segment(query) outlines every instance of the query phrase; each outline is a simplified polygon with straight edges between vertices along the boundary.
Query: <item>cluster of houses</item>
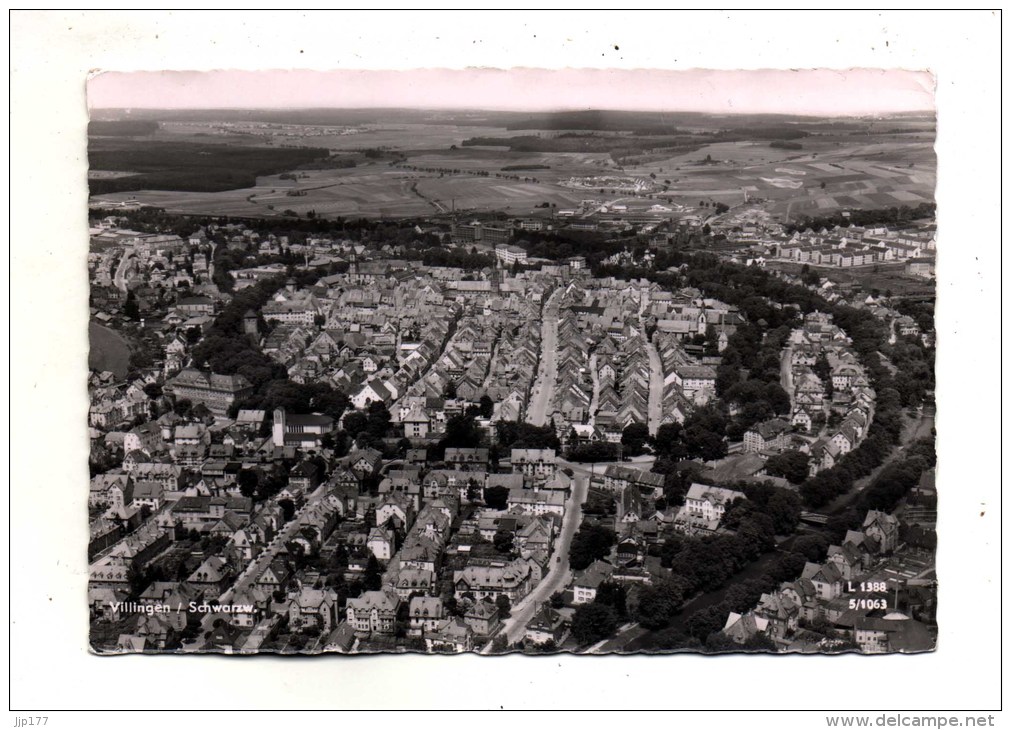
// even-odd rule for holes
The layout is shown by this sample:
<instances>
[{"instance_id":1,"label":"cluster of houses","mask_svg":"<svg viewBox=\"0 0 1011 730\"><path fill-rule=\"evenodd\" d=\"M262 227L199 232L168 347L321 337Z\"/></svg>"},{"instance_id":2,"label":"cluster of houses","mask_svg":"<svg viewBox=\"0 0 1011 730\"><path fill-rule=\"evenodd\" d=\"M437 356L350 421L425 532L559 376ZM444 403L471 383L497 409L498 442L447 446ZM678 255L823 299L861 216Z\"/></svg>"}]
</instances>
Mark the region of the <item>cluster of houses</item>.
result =
<instances>
[{"instance_id":1,"label":"cluster of houses","mask_svg":"<svg viewBox=\"0 0 1011 730\"><path fill-rule=\"evenodd\" d=\"M379 451L358 449L337 460L322 443L337 427L332 417L276 411L240 411L236 418L184 419L171 412L122 434L122 464L92 478L89 600L94 628L116 627L100 649L137 651L177 646L184 637L198 647L243 652L292 641L312 651L369 651L410 636L430 651L465 651L489 640L501 625L503 597L513 604L523 599L548 572L571 484L558 470L556 453L550 449L515 449L495 467L484 448L447 448L443 463L429 464L425 449L413 449L408 458L385 466ZM194 628L187 606L211 602L234 607L224 622ZM533 631L557 632L562 624L544 608ZM247 487L273 480L281 487L264 499L251 497ZM349 586L364 585L374 564L378 588L351 590ZM152 608L125 615L120 607L131 603ZM499 492L494 508L485 504L489 490ZM379 486L370 491L364 486L370 476ZM145 575L154 579L138 588Z\"/></svg>"},{"instance_id":2,"label":"cluster of houses","mask_svg":"<svg viewBox=\"0 0 1011 730\"><path fill-rule=\"evenodd\" d=\"M826 560L821 563L808 562L798 580L783 583L776 591L763 594L754 608L744 613L730 613L723 634L742 645L757 634L763 634L785 651L808 651L831 648L846 640L865 653L912 652L932 649L936 638L934 632L924 623L913 617L910 610L899 611L896 604L901 599L911 605L910 587L916 585L918 579L904 577L892 568L893 556L900 547L898 518L872 509L866 515L860 530L848 530L841 544L829 546Z\"/></svg>"},{"instance_id":3,"label":"cluster of houses","mask_svg":"<svg viewBox=\"0 0 1011 730\"><path fill-rule=\"evenodd\" d=\"M792 410L789 424L779 419L759 424L745 435L744 449L751 452L778 451L788 447L790 425L819 437L805 448L802 443L800 451L810 454L811 475L832 467L838 459L858 446L867 433L873 418L876 395L852 346L849 338L842 329L832 323L832 316L818 311L805 316L803 325L791 332L783 356L788 357L792 387L791 398ZM819 363L828 365L819 375L815 370Z\"/></svg>"},{"instance_id":4,"label":"cluster of houses","mask_svg":"<svg viewBox=\"0 0 1011 730\"><path fill-rule=\"evenodd\" d=\"M786 234L777 226L744 226L741 230L727 232L735 244L748 246L761 259L775 258L825 267L848 268L883 263L905 262L905 273L924 278L934 278L935 272L936 226L932 225L904 228L892 228L884 226L839 226Z\"/></svg>"},{"instance_id":5,"label":"cluster of houses","mask_svg":"<svg viewBox=\"0 0 1011 730\"><path fill-rule=\"evenodd\" d=\"M601 583L608 582L622 584L628 587L652 583L665 577L668 571L661 566L658 550L668 540L678 535L701 536L718 533L725 512L733 501L746 498L742 492L698 483L690 485L683 506L668 506L663 500L664 476L627 466L609 465L590 482L593 488L607 494L613 499L616 509L613 515L584 515L584 523L605 526L615 531L616 541L606 559L594 561L588 568L576 572L570 587L574 606L594 602Z\"/></svg>"},{"instance_id":6,"label":"cluster of houses","mask_svg":"<svg viewBox=\"0 0 1011 730\"><path fill-rule=\"evenodd\" d=\"M514 277L498 270L485 272L477 280L458 272L449 280L442 277L448 270L412 265L405 261L385 260L352 262L348 273L324 277L314 286L299 290L290 285L277 293L259 314L273 327L260 341L263 352L287 367L290 380L302 383L325 382L349 394L356 408L363 409L373 402L384 402L391 410L420 399L444 398L459 399L463 404L476 403L485 395L494 403L494 420L515 420L524 413L540 355L540 307L555 279L536 272ZM420 425L414 431L437 432L434 424ZM248 313L252 333L256 333L256 312Z\"/></svg>"},{"instance_id":7,"label":"cluster of houses","mask_svg":"<svg viewBox=\"0 0 1011 730\"><path fill-rule=\"evenodd\" d=\"M660 333L656 335L656 345L664 378L661 423L683 423L695 407L707 404L715 396L716 366L721 359L717 356L694 356L688 353L681 340L677 335ZM724 330L719 336L722 347L725 349L728 335Z\"/></svg>"},{"instance_id":8,"label":"cluster of houses","mask_svg":"<svg viewBox=\"0 0 1011 730\"><path fill-rule=\"evenodd\" d=\"M651 282L601 279L571 282L564 291L559 310L556 381L553 396L553 421L560 435L566 436L574 430L579 441L620 441L623 429L633 423L650 424L650 393L653 383L651 351L655 346L659 363L657 379L662 379L662 393L656 393L660 410L656 423L683 422L695 406L705 404L715 396L716 366L720 361L717 351L707 357L702 346L691 342L696 337L713 337L721 351L742 319L729 305L703 297L692 288L673 295Z\"/></svg>"}]
</instances>

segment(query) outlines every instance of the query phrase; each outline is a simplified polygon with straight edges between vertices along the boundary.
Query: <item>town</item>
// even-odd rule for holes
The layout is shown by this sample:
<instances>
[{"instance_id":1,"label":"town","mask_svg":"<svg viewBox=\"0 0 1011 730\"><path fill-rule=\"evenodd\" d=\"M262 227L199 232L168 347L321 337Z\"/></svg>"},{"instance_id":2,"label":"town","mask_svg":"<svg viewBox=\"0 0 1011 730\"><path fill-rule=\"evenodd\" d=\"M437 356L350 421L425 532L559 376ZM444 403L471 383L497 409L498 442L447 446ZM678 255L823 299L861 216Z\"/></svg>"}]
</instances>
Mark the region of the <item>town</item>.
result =
<instances>
[{"instance_id":1,"label":"town","mask_svg":"<svg viewBox=\"0 0 1011 730\"><path fill-rule=\"evenodd\" d=\"M163 651L245 653L653 651L881 652L929 650L936 637L932 294L935 230L932 207L791 226L762 215L761 200L728 207L658 205L645 198L619 206L588 198L578 209L521 217L453 214L408 220L260 220L176 215L142 205L92 209L89 601L92 649L100 653ZM860 284L861 275L891 277L897 291Z\"/></svg>"}]
</instances>

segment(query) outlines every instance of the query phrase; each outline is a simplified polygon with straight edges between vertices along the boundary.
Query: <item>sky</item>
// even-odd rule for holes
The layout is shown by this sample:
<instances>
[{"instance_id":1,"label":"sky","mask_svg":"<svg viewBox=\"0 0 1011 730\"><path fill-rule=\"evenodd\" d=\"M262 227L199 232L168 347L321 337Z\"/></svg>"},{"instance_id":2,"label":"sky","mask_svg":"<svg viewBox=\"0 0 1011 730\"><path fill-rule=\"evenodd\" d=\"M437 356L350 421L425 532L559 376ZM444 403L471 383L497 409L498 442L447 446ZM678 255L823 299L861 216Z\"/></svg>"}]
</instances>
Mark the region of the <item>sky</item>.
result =
<instances>
[{"instance_id":1,"label":"sky","mask_svg":"<svg viewBox=\"0 0 1011 730\"><path fill-rule=\"evenodd\" d=\"M581 109L807 114L821 116L860 115L933 110L935 80L929 72L879 69L717 71L713 70L543 69L480 69L458 70L423 69L408 71L310 71L306 70L115 72L96 73L89 80L87 89L89 108L145 108L168 109L227 108L426 108L543 111Z\"/></svg>"}]
</instances>

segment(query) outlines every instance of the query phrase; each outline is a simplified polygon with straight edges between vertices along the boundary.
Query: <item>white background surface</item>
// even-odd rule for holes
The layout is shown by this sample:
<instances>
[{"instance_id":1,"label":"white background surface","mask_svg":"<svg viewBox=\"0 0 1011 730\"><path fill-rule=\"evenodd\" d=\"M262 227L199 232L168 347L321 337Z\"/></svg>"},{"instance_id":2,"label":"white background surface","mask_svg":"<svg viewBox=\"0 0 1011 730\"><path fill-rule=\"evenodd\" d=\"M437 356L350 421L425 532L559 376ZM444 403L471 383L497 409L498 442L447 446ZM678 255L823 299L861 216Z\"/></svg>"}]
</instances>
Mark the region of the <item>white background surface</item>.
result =
<instances>
[{"instance_id":1,"label":"white background surface","mask_svg":"<svg viewBox=\"0 0 1011 730\"><path fill-rule=\"evenodd\" d=\"M11 706L24 715L62 708L327 708L340 707L733 709L890 710L912 711L994 709L999 705L1001 634L1000 511L1000 271L1000 13L594 12L281 13L107 12L14 13L11 22L11 402L10 406ZM913 657L442 657L269 658L93 657L86 650L87 340L85 78L90 69L353 68L467 67L740 68L882 67L933 70L937 75L939 178L938 390L940 639L938 652ZM762 726L774 718L764 715L732 718ZM796 725L802 716L780 718L776 727ZM825 727L817 716L803 726ZM218 715L206 722L235 722Z\"/></svg>"}]
</instances>

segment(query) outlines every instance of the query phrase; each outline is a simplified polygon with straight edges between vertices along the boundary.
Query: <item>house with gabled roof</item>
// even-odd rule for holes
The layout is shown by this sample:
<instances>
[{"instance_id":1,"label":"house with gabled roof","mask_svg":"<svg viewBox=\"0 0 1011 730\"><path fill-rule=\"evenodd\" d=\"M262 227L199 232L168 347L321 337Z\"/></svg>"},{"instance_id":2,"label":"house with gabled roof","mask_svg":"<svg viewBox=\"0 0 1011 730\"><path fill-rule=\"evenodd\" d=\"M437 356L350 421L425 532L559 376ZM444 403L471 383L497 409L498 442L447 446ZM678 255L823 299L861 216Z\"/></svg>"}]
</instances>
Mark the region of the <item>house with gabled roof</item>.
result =
<instances>
[{"instance_id":1,"label":"house with gabled roof","mask_svg":"<svg viewBox=\"0 0 1011 730\"><path fill-rule=\"evenodd\" d=\"M290 628L294 631L303 631L309 628L319 628L325 633L330 632L338 623L338 606L339 598L337 592L331 588L319 589L311 587L303 586L296 592L289 594L287 608Z\"/></svg>"},{"instance_id":2,"label":"house with gabled roof","mask_svg":"<svg viewBox=\"0 0 1011 730\"><path fill-rule=\"evenodd\" d=\"M891 553L898 546L899 538L899 524L897 518L884 512L876 510L870 510L866 515L862 527L863 533L876 542L880 553Z\"/></svg>"},{"instance_id":3,"label":"house with gabled roof","mask_svg":"<svg viewBox=\"0 0 1011 730\"><path fill-rule=\"evenodd\" d=\"M527 625L524 636L524 640L534 645L543 645L551 643L558 646L563 642L568 632L565 620L560 613L545 602Z\"/></svg>"},{"instance_id":4,"label":"house with gabled roof","mask_svg":"<svg viewBox=\"0 0 1011 730\"><path fill-rule=\"evenodd\" d=\"M769 626L769 619L750 611L744 614L733 612L729 614L721 633L728 638L738 644L744 644L757 635L766 633Z\"/></svg>"},{"instance_id":5,"label":"house with gabled roof","mask_svg":"<svg viewBox=\"0 0 1011 730\"><path fill-rule=\"evenodd\" d=\"M466 652L473 649L473 631L461 617L454 617L444 619L430 632L425 637L427 650L431 652Z\"/></svg>"},{"instance_id":6,"label":"house with gabled roof","mask_svg":"<svg viewBox=\"0 0 1011 730\"><path fill-rule=\"evenodd\" d=\"M768 622L766 632L770 637L782 639L798 629L800 609L788 596L781 592L763 593L754 611L755 616L764 619Z\"/></svg>"},{"instance_id":7,"label":"house with gabled roof","mask_svg":"<svg viewBox=\"0 0 1011 730\"><path fill-rule=\"evenodd\" d=\"M217 556L210 556L186 579L191 587L201 592L207 600L217 599L232 581L234 571L223 559Z\"/></svg>"},{"instance_id":8,"label":"house with gabled roof","mask_svg":"<svg viewBox=\"0 0 1011 730\"><path fill-rule=\"evenodd\" d=\"M697 483L693 483L686 494L685 502L675 519L675 526L684 531L692 531L697 528L712 532L717 528L729 504L738 499L746 499L745 495L739 491Z\"/></svg>"},{"instance_id":9,"label":"house with gabled roof","mask_svg":"<svg viewBox=\"0 0 1011 730\"><path fill-rule=\"evenodd\" d=\"M408 600L415 593L430 594L436 587L437 576L433 571L414 568L401 568L398 573L393 586L403 600Z\"/></svg>"},{"instance_id":10,"label":"house with gabled roof","mask_svg":"<svg viewBox=\"0 0 1011 730\"><path fill-rule=\"evenodd\" d=\"M597 591L601 584L611 579L615 566L600 560L592 562L585 570L577 572L573 580L573 603L577 605L591 603L595 600Z\"/></svg>"},{"instance_id":11,"label":"house with gabled roof","mask_svg":"<svg viewBox=\"0 0 1011 730\"><path fill-rule=\"evenodd\" d=\"M469 564L462 570L454 571L454 581L455 597L459 600L468 593L478 600L489 598L493 600L499 595L505 595L514 603L532 590L533 581L529 562L521 559L505 564Z\"/></svg>"},{"instance_id":12,"label":"house with gabled roof","mask_svg":"<svg viewBox=\"0 0 1011 730\"><path fill-rule=\"evenodd\" d=\"M399 594L392 587L386 587L381 590L375 591L367 591L357 598L348 598L347 603L347 621L354 629L357 636L366 637L375 634L391 635L395 633L397 615L401 602Z\"/></svg>"},{"instance_id":13,"label":"house with gabled roof","mask_svg":"<svg viewBox=\"0 0 1011 730\"><path fill-rule=\"evenodd\" d=\"M843 577L837 566L833 563L817 564L808 562L805 566L801 577L811 581L820 600L829 601L841 595L843 586Z\"/></svg>"},{"instance_id":14,"label":"house with gabled roof","mask_svg":"<svg viewBox=\"0 0 1011 730\"><path fill-rule=\"evenodd\" d=\"M433 632L445 617L445 609L441 598L430 596L417 596L410 599L408 615L409 615L409 626L408 634L417 637L422 637L427 633Z\"/></svg>"}]
</instances>

